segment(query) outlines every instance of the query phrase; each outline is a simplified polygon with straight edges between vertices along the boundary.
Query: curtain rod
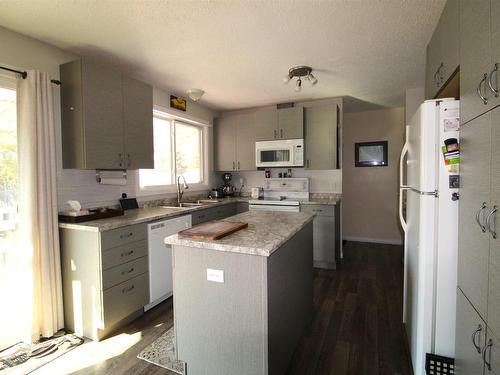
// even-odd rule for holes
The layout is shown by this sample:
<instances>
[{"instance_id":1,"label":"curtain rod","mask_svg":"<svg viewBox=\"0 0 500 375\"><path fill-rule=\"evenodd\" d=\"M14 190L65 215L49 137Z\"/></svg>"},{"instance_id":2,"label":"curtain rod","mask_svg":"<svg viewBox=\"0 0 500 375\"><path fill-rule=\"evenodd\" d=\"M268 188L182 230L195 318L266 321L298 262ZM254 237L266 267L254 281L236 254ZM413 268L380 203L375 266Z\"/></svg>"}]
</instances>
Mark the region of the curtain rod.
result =
<instances>
[{"instance_id":1,"label":"curtain rod","mask_svg":"<svg viewBox=\"0 0 500 375\"><path fill-rule=\"evenodd\" d=\"M1 66L0 65L0 69L8 71L15 73L20 74L23 79L27 79L26 78L28 74L26 71L21 71L5 67ZM61 85L61 81L57 80L51 80L51 82L57 85Z\"/></svg>"}]
</instances>

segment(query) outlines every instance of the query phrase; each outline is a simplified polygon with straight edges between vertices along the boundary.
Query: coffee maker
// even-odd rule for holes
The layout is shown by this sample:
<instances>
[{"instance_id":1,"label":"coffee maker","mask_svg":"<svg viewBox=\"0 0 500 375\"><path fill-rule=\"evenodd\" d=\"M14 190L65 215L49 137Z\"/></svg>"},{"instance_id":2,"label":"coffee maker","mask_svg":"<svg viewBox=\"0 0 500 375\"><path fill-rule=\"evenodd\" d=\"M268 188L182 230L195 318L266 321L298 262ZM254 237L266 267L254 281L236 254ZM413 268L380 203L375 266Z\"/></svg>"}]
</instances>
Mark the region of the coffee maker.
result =
<instances>
[{"instance_id":1,"label":"coffee maker","mask_svg":"<svg viewBox=\"0 0 500 375\"><path fill-rule=\"evenodd\" d=\"M235 192L235 188L231 183L232 178L232 174L228 172L224 173L223 173L222 177L223 183L222 189L224 197L225 196L234 196Z\"/></svg>"}]
</instances>

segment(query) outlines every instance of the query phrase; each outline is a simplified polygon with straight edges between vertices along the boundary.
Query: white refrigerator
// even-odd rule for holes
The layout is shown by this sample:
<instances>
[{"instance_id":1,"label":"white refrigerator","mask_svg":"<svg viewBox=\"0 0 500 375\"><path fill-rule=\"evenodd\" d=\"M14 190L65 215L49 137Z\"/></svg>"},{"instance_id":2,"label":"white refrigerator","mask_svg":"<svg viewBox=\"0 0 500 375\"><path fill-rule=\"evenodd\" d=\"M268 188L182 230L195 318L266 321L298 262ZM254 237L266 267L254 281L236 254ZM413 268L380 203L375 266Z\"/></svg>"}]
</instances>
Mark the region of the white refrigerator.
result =
<instances>
[{"instance_id":1,"label":"white refrigerator","mask_svg":"<svg viewBox=\"0 0 500 375\"><path fill-rule=\"evenodd\" d=\"M417 375L425 375L425 355L430 353L454 358L455 344L455 320L457 273L459 173L459 101L452 99L426 100L413 116L406 128L406 141L401 153L400 165L399 215L404 234L404 294L403 319L406 329L414 372Z\"/></svg>"}]
</instances>

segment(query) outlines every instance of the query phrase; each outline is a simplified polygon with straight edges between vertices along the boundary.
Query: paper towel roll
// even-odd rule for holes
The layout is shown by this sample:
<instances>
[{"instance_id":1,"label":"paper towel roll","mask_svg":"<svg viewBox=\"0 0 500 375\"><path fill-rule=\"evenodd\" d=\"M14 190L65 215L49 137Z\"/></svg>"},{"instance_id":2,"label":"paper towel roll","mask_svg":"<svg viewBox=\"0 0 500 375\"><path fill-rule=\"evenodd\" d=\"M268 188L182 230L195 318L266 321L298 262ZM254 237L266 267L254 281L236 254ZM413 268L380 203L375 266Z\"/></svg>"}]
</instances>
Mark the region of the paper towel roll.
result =
<instances>
[{"instance_id":1,"label":"paper towel roll","mask_svg":"<svg viewBox=\"0 0 500 375\"><path fill-rule=\"evenodd\" d=\"M100 182L100 184L107 185L126 185L126 179L124 178L113 178L101 177Z\"/></svg>"}]
</instances>

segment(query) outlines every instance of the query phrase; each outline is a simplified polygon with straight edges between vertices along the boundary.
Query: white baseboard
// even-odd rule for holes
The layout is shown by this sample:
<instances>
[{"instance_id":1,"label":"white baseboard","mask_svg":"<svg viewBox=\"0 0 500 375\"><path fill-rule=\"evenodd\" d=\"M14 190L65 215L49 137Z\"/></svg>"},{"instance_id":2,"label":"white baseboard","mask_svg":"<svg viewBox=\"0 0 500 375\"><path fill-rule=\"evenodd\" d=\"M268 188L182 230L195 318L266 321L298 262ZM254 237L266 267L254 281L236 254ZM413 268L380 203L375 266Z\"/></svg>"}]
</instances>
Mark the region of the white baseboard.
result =
<instances>
[{"instance_id":1,"label":"white baseboard","mask_svg":"<svg viewBox=\"0 0 500 375\"><path fill-rule=\"evenodd\" d=\"M342 240L357 242L377 243L384 244L399 245L403 245L403 240L401 239L381 239L373 238L357 237L343 236Z\"/></svg>"}]
</instances>

